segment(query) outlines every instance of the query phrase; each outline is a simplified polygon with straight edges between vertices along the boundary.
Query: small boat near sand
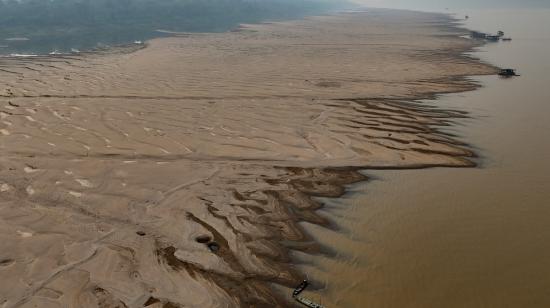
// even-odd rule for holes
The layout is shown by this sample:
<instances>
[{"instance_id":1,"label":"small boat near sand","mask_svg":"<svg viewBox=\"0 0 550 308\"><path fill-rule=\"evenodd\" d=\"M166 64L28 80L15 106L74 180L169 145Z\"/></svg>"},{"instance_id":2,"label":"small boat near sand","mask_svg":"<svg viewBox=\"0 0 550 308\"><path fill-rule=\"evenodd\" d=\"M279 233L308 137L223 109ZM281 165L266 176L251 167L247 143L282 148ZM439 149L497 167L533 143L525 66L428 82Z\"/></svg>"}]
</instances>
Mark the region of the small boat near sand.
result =
<instances>
[{"instance_id":1,"label":"small boat near sand","mask_svg":"<svg viewBox=\"0 0 550 308\"><path fill-rule=\"evenodd\" d=\"M293 297L297 296L306 289L309 284L308 280L304 280L294 289L293 293Z\"/></svg>"},{"instance_id":2,"label":"small boat near sand","mask_svg":"<svg viewBox=\"0 0 550 308\"><path fill-rule=\"evenodd\" d=\"M308 280L303 280L294 290L292 294L292 297L298 302L303 305L307 307L314 308L326 308L320 304L318 304L306 298L298 296L308 287L309 283Z\"/></svg>"},{"instance_id":3,"label":"small boat near sand","mask_svg":"<svg viewBox=\"0 0 550 308\"><path fill-rule=\"evenodd\" d=\"M521 76L517 74L515 69L512 69L508 68L506 69L501 69L499 73L498 74L499 76L506 77Z\"/></svg>"},{"instance_id":4,"label":"small boat near sand","mask_svg":"<svg viewBox=\"0 0 550 308\"><path fill-rule=\"evenodd\" d=\"M297 301L303 305L307 307L314 308L325 308L325 307L310 300L306 298L300 297L295 297L296 301Z\"/></svg>"},{"instance_id":5,"label":"small boat near sand","mask_svg":"<svg viewBox=\"0 0 550 308\"><path fill-rule=\"evenodd\" d=\"M485 39L487 35L488 34L476 31L472 31L471 33L471 37L475 39Z\"/></svg>"}]
</instances>

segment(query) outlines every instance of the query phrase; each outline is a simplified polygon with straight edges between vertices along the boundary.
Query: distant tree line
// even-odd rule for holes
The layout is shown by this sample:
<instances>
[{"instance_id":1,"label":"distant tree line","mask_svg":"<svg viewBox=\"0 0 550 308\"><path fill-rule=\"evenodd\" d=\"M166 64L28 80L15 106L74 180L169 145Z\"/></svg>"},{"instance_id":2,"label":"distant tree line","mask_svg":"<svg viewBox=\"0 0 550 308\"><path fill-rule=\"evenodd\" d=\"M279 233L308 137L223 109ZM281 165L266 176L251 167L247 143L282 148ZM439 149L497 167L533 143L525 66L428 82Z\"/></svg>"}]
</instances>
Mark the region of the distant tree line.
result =
<instances>
[{"instance_id":1,"label":"distant tree line","mask_svg":"<svg viewBox=\"0 0 550 308\"><path fill-rule=\"evenodd\" d=\"M89 41L98 40L107 43L122 41L139 33L147 39L155 29L196 32L214 32L225 31L241 23L250 23L273 19L288 19L310 14L318 14L347 5L345 0L0 0L0 39L10 37L27 37L31 39L51 42L64 40Z\"/></svg>"}]
</instances>

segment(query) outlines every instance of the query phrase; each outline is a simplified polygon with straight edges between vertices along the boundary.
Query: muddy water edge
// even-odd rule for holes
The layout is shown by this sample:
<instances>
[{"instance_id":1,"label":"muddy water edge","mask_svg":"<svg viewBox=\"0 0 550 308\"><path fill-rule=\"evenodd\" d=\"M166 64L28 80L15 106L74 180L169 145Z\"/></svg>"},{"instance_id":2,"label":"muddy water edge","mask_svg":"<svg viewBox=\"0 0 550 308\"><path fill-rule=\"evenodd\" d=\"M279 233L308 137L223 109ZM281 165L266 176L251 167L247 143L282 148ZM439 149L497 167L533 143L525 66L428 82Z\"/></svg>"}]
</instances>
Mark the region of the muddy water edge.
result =
<instances>
[{"instance_id":1,"label":"muddy water edge","mask_svg":"<svg viewBox=\"0 0 550 308\"><path fill-rule=\"evenodd\" d=\"M473 55L493 65L516 68L522 76L505 80L494 76L472 78L485 86L477 91L439 96L437 100L427 100L421 104L468 112L469 118L456 119L451 126L439 128L444 132L468 143L478 157L474 159L479 167L461 169L435 168L418 170L362 171L371 180L350 187L348 192L342 199L321 199L325 206L320 212L322 216L333 217L339 231L328 230L309 224L303 224L313 237L334 251L333 255L310 258L298 255L304 262L303 269L327 288L308 295L333 307L550 307L550 139L547 134L550 129L550 91L548 87L550 66L550 10L487 10L462 12L471 16L465 27L486 32L504 31L513 41L488 44L476 50Z\"/></svg>"}]
</instances>

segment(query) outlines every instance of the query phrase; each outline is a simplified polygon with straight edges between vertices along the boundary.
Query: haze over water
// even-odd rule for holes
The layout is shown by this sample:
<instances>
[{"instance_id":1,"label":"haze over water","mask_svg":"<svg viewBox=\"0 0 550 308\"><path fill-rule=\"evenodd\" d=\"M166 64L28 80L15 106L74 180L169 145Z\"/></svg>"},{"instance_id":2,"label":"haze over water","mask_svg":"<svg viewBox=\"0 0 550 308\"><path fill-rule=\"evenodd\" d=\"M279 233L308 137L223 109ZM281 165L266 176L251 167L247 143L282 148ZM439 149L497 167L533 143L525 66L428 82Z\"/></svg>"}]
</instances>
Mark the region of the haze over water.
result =
<instances>
[{"instance_id":1,"label":"haze over water","mask_svg":"<svg viewBox=\"0 0 550 308\"><path fill-rule=\"evenodd\" d=\"M312 264L304 266L310 277L325 283L328 289L309 296L333 307L550 307L550 137L550 86L550 10L485 10L462 12L458 16L470 15L467 28L489 32L504 31L513 38L512 42L491 43L481 48L475 55L497 66L517 68L522 77L503 79L493 76L477 78L485 87L474 92L446 95L427 104L470 112L471 119L457 119L454 125L443 130L457 135L478 153L480 168L457 169L439 168L421 170L365 171L373 180L354 186L351 193L341 200L327 200L327 205L321 212L332 218L342 230L330 231L317 226L307 225L314 237L338 253L336 257L315 257Z\"/></svg>"}]
</instances>

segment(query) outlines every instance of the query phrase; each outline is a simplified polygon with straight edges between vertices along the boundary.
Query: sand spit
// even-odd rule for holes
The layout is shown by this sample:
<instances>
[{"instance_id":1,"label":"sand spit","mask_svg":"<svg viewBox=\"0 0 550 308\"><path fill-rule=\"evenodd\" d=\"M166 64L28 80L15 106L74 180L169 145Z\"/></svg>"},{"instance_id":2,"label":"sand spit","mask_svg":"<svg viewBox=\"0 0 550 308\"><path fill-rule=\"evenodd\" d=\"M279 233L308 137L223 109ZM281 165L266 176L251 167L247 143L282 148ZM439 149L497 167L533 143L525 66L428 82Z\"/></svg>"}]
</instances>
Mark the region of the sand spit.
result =
<instances>
[{"instance_id":1,"label":"sand spit","mask_svg":"<svg viewBox=\"0 0 550 308\"><path fill-rule=\"evenodd\" d=\"M306 221L330 227L330 222L314 213L321 205L310 196L338 197L344 192L344 185L365 179L356 168L407 168L433 166L471 166L472 152L437 128L467 115L457 111L444 110L413 102L440 93L472 90L478 87L463 76L494 73L495 69L461 54L474 46L447 16L434 14L378 10L369 12L243 27L237 32L157 39L148 43L148 47L132 53L94 54L26 59L0 59L0 153L0 307L183 307L290 306L289 297L278 290L294 286L302 277L291 265L288 250L295 249L311 253L327 253L331 249L313 244L296 222Z\"/></svg>"}]
</instances>

